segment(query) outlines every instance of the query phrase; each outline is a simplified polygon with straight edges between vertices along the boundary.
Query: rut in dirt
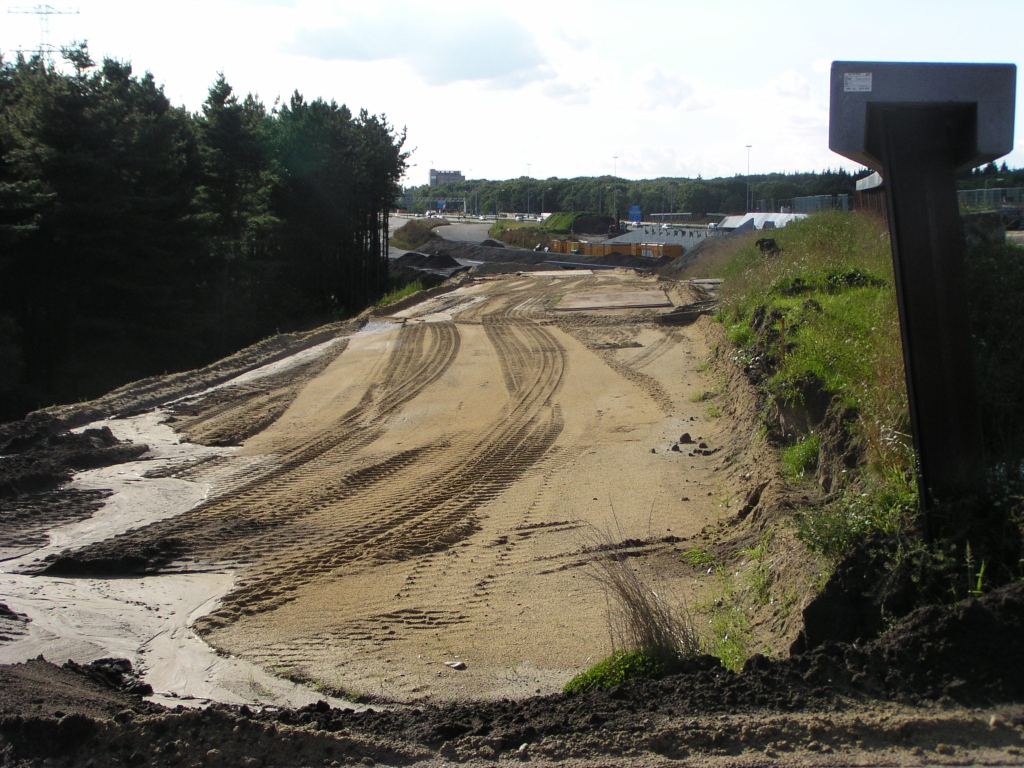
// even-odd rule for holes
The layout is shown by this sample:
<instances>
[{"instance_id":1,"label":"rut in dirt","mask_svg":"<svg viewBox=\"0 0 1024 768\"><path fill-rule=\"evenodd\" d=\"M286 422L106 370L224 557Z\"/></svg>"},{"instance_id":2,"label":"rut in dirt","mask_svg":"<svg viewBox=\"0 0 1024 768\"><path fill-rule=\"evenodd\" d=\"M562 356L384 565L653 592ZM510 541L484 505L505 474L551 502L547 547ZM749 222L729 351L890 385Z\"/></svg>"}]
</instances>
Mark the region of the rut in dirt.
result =
<instances>
[{"instance_id":1,"label":"rut in dirt","mask_svg":"<svg viewBox=\"0 0 1024 768\"><path fill-rule=\"evenodd\" d=\"M563 379L567 356L554 334L499 298L481 311L481 322L501 365L508 398L486 430L469 435L457 435L369 462L358 454L385 433L389 421L409 402L444 375L458 355L461 339L455 322L405 324L401 329L377 383L369 387L360 402L325 430L284 452L245 468L239 476L218 488L218 495L182 515L61 556L45 572L117 574L173 570L191 563L244 563L243 578L214 613L196 622L197 631L210 631L244 616L271 610L293 599L302 587L328 577L356 561L403 559L450 546L477 530L476 509L502 493L548 452L563 429L561 411L554 399ZM216 400L208 412L215 421L234 409ZM196 407L190 427L201 424L201 415Z\"/></svg>"}]
</instances>

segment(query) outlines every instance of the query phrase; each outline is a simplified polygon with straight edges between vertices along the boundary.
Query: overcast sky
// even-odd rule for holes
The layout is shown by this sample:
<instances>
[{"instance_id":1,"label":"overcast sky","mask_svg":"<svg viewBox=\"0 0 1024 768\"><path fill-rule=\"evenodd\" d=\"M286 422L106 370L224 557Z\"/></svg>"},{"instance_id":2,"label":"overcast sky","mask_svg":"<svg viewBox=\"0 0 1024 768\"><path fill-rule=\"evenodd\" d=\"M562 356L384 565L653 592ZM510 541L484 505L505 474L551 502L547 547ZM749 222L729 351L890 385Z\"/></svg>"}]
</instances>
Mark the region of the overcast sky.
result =
<instances>
[{"instance_id":1,"label":"overcast sky","mask_svg":"<svg viewBox=\"0 0 1024 768\"><path fill-rule=\"evenodd\" d=\"M151 71L172 101L197 110L220 70L240 95L256 92L268 105L297 89L309 99L319 96L385 116L398 128L407 127L411 156L407 184L426 184L428 167L460 170L472 179L617 174L632 179L662 176L730 176L746 172L749 151L751 173L859 167L827 150L829 64L834 60L946 61L1016 63L1023 56L1024 0L859 0L855 2L766 0L629 2L596 0L443 1L350 0L83 0L65 5L50 0L55 9L79 9L80 14L50 16L50 43L88 40L93 56L130 60L137 72ZM18 49L38 47L41 31L36 15L7 13L0 17L0 50L6 57ZM1020 138L1008 164L1024 166Z\"/></svg>"}]
</instances>

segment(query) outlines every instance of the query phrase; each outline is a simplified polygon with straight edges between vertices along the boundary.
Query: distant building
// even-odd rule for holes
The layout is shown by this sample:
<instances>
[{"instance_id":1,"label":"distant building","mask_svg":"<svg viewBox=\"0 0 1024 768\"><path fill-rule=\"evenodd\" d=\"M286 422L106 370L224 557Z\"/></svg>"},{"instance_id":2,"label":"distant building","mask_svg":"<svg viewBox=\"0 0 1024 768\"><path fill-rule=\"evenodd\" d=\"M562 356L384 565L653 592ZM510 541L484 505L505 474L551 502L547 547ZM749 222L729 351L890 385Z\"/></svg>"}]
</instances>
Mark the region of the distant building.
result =
<instances>
[{"instance_id":1,"label":"distant building","mask_svg":"<svg viewBox=\"0 0 1024 768\"><path fill-rule=\"evenodd\" d=\"M728 216L718 224L717 229L727 231L745 228L760 230L767 229L781 229L791 222L807 218L807 214L801 213L748 213L743 215Z\"/></svg>"},{"instance_id":2,"label":"distant building","mask_svg":"<svg viewBox=\"0 0 1024 768\"><path fill-rule=\"evenodd\" d=\"M887 208L886 189L883 178L876 172L866 177L856 181L856 190L854 194L855 208L861 211L872 211L887 220Z\"/></svg>"},{"instance_id":3,"label":"distant building","mask_svg":"<svg viewBox=\"0 0 1024 768\"><path fill-rule=\"evenodd\" d=\"M462 182L466 180L461 171L446 171L431 169L429 171L429 186L438 186L455 182Z\"/></svg>"}]
</instances>

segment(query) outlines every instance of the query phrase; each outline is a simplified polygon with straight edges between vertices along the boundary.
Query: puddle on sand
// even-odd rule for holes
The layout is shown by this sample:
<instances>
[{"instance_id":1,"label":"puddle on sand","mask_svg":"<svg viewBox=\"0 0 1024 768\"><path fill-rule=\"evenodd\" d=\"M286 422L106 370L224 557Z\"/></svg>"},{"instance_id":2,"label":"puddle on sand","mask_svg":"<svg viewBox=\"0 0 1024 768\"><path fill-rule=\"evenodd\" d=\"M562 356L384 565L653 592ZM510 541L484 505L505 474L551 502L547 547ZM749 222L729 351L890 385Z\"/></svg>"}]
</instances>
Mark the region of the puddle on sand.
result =
<instances>
[{"instance_id":1,"label":"puddle on sand","mask_svg":"<svg viewBox=\"0 0 1024 768\"><path fill-rule=\"evenodd\" d=\"M211 702L298 707L324 699L334 706L361 708L274 676L247 661L218 655L188 628L194 620L214 609L233 582L233 572L226 568L133 578L75 578L30 576L18 573L48 555L108 538L119 533L185 512L209 494L209 484L176 478L144 478L143 474L170 463L232 453L234 448L210 448L181 442L170 428L159 423L165 415L155 412L129 418L96 422L81 429L108 426L118 438L149 444L151 451L143 460L82 472L76 476L70 487L112 489L113 494L92 518L52 529L49 544L2 563L0 574L0 601L31 619L26 634L0 646L0 663L19 663L40 655L59 665L70 658L81 664L105 657L127 657L155 690L152 700L172 706L178 704L197 706Z\"/></svg>"}]
</instances>

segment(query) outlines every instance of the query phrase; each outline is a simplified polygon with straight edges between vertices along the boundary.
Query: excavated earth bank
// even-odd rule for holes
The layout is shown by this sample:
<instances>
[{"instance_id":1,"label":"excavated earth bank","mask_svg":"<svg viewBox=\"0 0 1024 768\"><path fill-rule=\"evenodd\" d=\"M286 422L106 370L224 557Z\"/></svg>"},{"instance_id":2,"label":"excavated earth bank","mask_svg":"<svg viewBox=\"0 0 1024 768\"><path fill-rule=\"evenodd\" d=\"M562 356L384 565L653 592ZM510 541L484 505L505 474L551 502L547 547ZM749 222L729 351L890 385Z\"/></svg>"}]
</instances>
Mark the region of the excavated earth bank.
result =
<instances>
[{"instance_id":1,"label":"excavated earth bank","mask_svg":"<svg viewBox=\"0 0 1024 768\"><path fill-rule=\"evenodd\" d=\"M555 693L567 678L607 652L601 594L581 582L588 562L603 551L586 537L587 522L621 533L621 545L638 567L693 603L708 591L700 570L680 563L684 542L721 548L749 546L772 514L794 500L773 471L770 452L751 441L757 425L739 384L699 373L717 330L705 319L684 328L658 325L659 310L559 313L551 309L567 293L662 285L677 306L707 298L682 286L621 274L579 278L508 278L474 281L393 314L388 323L329 328L293 342L286 361L284 343L238 354L236 363L125 387L105 399L2 428L0 480L9 489L0 530L10 548L23 550L64 520L101 512L103 493L52 489L73 470L136 458L146 449L99 430L69 434L62 427L160 406L180 435L200 444L242 446L237 453L164 467L154 473L208 479L212 493L189 512L38 562L33 571L61 575L157 575L230 562L241 576L216 609L194 624L214 646L337 694L352 690L372 701L366 712L321 703L300 709L214 705L204 710L167 709L146 700L145 661L82 659L58 667L41 658L0 668L0 761L5 765L443 765L514 760L560 765L1020 765L1024 759L1024 584L1013 584L974 600L912 613L876 640L858 645L828 644L789 658L751 657L741 673L728 672L713 656L698 657L679 675L582 694ZM786 648L799 632L799 611L768 613L759 630ZM0 604L0 642L18 643L32 618ZM714 420L706 412L705 393L717 385L736 390ZM28 488L24 477L48 478ZM62 492L73 502L45 500Z\"/></svg>"}]
</instances>

